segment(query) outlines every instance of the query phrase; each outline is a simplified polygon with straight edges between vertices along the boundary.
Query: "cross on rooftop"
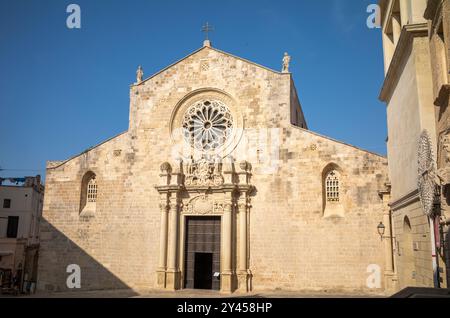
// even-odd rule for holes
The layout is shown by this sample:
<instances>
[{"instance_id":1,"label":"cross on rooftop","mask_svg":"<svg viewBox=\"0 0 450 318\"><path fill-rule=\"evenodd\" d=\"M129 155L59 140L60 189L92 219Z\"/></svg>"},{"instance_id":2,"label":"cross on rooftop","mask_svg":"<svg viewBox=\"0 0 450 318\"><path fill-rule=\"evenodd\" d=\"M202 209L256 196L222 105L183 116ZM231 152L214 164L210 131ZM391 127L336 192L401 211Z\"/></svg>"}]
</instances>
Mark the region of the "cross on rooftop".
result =
<instances>
[{"instance_id":1,"label":"cross on rooftop","mask_svg":"<svg viewBox=\"0 0 450 318\"><path fill-rule=\"evenodd\" d=\"M215 31L214 30L214 29L207 21L206 23L202 28L202 32L206 33L205 34L205 40L209 41L209 32Z\"/></svg>"}]
</instances>

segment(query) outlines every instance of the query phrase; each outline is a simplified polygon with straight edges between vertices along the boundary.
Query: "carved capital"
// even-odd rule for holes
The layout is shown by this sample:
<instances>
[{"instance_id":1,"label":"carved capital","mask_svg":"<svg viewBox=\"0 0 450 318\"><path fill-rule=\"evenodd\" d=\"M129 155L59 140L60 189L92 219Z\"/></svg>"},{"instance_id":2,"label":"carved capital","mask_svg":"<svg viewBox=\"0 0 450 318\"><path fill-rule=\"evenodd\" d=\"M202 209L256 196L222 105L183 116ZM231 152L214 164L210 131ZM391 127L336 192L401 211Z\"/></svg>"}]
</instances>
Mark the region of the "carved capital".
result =
<instances>
[{"instance_id":1,"label":"carved capital","mask_svg":"<svg viewBox=\"0 0 450 318\"><path fill-rule=\"evenodd\" d=\"M224 205L224 212L226 213L230 213L234 210L233 209L236 205L235 203L231 202L225 202Z\"/></svg>"},{"instance_id":2,"label":"carved capital","mask_svg":"<svg viewBox=\"0 0 450 318\"><path fill-rule=\"evenodd\" d=\"M163 212L168 212L169 208L169 206L167 202L161 202L159 205L160 211Z\"/></svg>"},{"instance_id":3,"label":"carved capital","mask_svg":"<svg viewBox=\"0 0 450 318\"><path fill-rule=\"evenodd\" d=\"M171 202L167 205L169 206L169 210L172 212L177 212L179 207L179 206L178 202Z\"/></svg>"}]
</instances>

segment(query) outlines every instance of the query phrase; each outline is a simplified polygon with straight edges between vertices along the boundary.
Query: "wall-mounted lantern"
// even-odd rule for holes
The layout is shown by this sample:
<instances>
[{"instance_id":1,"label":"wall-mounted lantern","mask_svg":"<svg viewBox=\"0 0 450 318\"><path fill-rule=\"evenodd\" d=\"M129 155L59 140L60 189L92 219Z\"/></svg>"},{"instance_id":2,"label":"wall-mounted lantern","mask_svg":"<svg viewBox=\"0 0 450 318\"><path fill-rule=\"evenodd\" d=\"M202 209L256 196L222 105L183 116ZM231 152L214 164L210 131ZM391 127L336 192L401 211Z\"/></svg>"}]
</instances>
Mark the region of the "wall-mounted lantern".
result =
<instances>
[{"instance_id":1,"label":"wall-mounted lantern","mask_svg":"<svg viewBox=\"0 0 450 318\"><path fill-rule=\"evenodd\" d=\"M382 223L384 222L380 222L380 223L377 227L378 234L380 235L381 240L386 239L384 238L391 239L395 239L395 237L391 237L385 236L385 232L386 228L384 224Z\"/></svg>"}]
</instances>

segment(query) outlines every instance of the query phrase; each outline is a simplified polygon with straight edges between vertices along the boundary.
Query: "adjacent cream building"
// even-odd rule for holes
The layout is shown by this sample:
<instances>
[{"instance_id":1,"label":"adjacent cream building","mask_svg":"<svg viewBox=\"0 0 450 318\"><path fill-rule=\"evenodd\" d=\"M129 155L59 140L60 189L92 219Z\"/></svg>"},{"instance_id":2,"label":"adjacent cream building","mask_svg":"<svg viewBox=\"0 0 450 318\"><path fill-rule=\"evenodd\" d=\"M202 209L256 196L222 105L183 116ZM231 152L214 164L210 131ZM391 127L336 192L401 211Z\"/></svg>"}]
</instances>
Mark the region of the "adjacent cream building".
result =
<instances>
[{"instance_id":1,"label":"adjacent cream building","mask_svg":"<svg viewBox=\"0 0 450 318\"><path fill-rule=\"evenodd\" d=\"M41 239L38 288L43 291L66 291L67 265L75 264L81 267L81 290L118 288L175 290L186 288L216 289L225 292L246 292L262 290L333 290L367 292L381 292L393 289L393 265L390 245L380 239L376 226L384 219L389 219L388 197L385 188L388 178L386 158L312 132L308 128L289 67L290 57L285 55L281 73L211 47L208 40L203 47L145 80L142 68L138 69L136 83L131 86L129 127L127 131L68 160L48 162ZM401 199L413 182L409 182L396 192Z\"/></svg>"},{"instance_id":2,"label":"adjacent cream building","mask_svg":"<svg viewBox=\"0 0 450 318\"><path fill-rule=\"evenodd\" d=\"M10 178L19 184L12 184L5 179L0 178L0 279L1 277L0 285L6 286L12 276L18 274L23 284L27 285L32 283L36 285L38 255L39 243L39 224L41 219L43 206L44 188L40 181L40 176L35 177L17 178Z\"/></svg>"},{"instance_id":3,"label":"adjacent cream building","mask_svg":"<svg viewBox=\"0 0 450 318\"><path fill-rule=\"evenodd\" d=\"M411 286L434 287L447 287L445 257L447 248L439 241L449 235L441 232L440 225L445 223L445 213L441 213L437 198L439 194L440 183L436 178L436 158L442 158L442 151L437 151L437 146L443 132L449 125L436 117L445 108L437 109L436 99L439 94L447 107L448 95L445 86L448 82L448 74L446 53L448 46L444 48L442 33L442 28L445 24L448 39L448 1L406 0L382 0L380 3L382 15L382 29L385 71L385 80L379 98L387 104L389 178L391 183L390 197L390 206L393 232L386 239L390 240L393 246L394 258L394 279L398 279L397 289Z\"/></svg>"}]
</instances>

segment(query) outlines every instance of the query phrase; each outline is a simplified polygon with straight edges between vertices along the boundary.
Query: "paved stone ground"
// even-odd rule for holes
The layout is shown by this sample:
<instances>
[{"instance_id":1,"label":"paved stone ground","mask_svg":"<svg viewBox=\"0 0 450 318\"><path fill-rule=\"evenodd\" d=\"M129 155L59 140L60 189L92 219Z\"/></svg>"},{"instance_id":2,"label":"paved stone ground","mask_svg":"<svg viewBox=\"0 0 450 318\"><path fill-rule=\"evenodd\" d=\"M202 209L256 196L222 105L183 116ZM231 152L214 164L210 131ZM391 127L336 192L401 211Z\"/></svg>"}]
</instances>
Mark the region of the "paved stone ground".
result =
<instances>
[{"instance_id":1,"label":"paved stone ground","mask_svg":"<svg viewBox=\"0 0 450 318\"><path fill-rule=\"evenodd\" d=\"M148 290L136 292L131 290L103 290L101 291L77 292L51 293L47 294L42 293L28 296L17 296L20 297L43 298L134 298L220 298L375 298L386 297L381 293L365 294L338 292L322 292L300 291L296 292L290 291L264 291L247 294L241 294L235 293L230 295L214 291L190 290L183 290L174 292L155 290ZM13 297L6 295L0 295L0 297Z\"/></svg>"}]
</instances>

